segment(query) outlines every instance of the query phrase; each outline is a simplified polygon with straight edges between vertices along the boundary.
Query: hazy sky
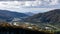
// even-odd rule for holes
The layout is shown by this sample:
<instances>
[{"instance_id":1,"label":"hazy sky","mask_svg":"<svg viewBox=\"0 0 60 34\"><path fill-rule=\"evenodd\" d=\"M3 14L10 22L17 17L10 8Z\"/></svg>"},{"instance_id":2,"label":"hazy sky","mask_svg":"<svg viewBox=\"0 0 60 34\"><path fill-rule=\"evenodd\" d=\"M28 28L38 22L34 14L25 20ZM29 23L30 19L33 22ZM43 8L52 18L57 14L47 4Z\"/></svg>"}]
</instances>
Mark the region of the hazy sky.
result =
<instances>
[{"instance_id":1,"label":"hazy sky","mask_svg":"<svg viewBox=\"0 0 60 34\"><path fill-rule=\"evenodd\" d=\"M0 9L5 10L10 10L18 12L32 12L36 13L37 11L37 13L40 12L44 12L54 9L60 9L60 0L0 0Z\"/></svg>"}]
</instances>

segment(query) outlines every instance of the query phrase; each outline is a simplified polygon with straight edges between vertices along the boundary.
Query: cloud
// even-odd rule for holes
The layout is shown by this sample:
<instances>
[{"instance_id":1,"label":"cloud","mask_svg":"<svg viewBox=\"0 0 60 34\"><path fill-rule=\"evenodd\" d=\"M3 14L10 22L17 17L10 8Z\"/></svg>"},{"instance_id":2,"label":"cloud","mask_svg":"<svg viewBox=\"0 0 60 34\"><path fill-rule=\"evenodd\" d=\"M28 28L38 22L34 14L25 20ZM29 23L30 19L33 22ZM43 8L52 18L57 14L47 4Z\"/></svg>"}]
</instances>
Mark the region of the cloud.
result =
<instances>
[{"instance_id":1,"label":"cloud","mask_svg":"<svg viewBox=\"0 0 60 34\"><path fill-rule=\"evenodd\" d=\"M31 6L31 5L29 5L30 2L29 3L27 2L28 4L25 4L25 2L17 2L17 1L15 1L13 2L11 1L11 2L0 2L0 9L3 9L3 10L11 10L11 11L16 11L16 12L30 12L31 11L31 12L36 12L37 14L38 12L44 12L47 11L53 8L23 8L23 5L25 7L25 6ZM31 3L32 4L32 3ZM35 5L36 6L36 5Z\"/></svg>"},{"instance_id":2,"label":"cloud","mask_svg":"<svg viewBox=\"0 0 60 34\"><path fill-rule=\"evenodd\" d=\"M17 12L41 11L41 12L46 10L46 11L54 8L55 9L55 8L60 8L60 5L58 4L58 2L56 2L58 0L54 1L54 2L52 1L51 3L50 1L46 1L46 0L45 1L39 0L40 1L36 0L36 1L0 1L0 9L3 9L3 10L12 10L12 11L17 11ZM33 7L35 7L33 8ZM46 2L46 3L45 2ZM55 3L55 4L54 4ZM58 5L57 4L58 4ZM54 6L55 5L55 6Z\"/></svg>"},{"instance_id":3,"label":"cloud","mask_svg":"<svg viewBox=\"0 0 60 34\"><path fill-rule=\"evenodd\" d=\"M36 1L34 0L0 0L1 1Z\"/></svg>"},{"instance_id":4,"label":"cloud","mask_svg":"<svg viewBox=\"0 0 60 34\"><path fill-rule=\"evenodd\" d=\"M1 2L0 3L0 8L20 8L22 4L22 2L16 2L18 1L11 2L13 1L9 2L3 2L5 1Z\"/></svg>"},{"instance_id":5,"label":"cloud","mask_svg":"<svg viewBox=\"0 0 60 34\"><path fill-rule=\"evenodd\" d=\"M44 8L49 6L50 7L55 5L59 5L59 4L58 0L38 0L34 1L6 1L0 2L1 6L9 8L13 7L17 8L26 7L44 7Z\"/></svg>"},{"instance_id":6,"label":"cloud","mask_svg":"<svg viewBox=\"0 0 60 34\"><path fill-rule=\"evenodd\" d=\"M59 4L58 1L60 0L51 0L52 2L51 1L50 5L54 5Z\"/></svg>"}]
</instances>

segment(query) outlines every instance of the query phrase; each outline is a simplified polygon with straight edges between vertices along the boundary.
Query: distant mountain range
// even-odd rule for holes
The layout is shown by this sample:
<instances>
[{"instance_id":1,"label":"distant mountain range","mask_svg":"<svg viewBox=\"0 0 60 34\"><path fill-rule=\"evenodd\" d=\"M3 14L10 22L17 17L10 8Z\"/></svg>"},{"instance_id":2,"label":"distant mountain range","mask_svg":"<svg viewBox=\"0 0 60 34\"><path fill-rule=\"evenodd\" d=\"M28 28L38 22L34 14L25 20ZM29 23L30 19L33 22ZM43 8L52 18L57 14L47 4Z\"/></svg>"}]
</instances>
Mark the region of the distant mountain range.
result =
<instances>
[{"instance_id":1,"label":"distant mountain range","mask_svg":"<svg viewBox=\"0 0 60 34\"><path fill-rule=\"evenodd\" d=\"M9 21L10 21L14 18L23 18L29 16L23 13L14 12L6 10L0 10L0 22L1 20L4 21L2 20Z\"/></svg>"},{"instance_id":2,"label":"distant mountain range","mask_svg":"<svg viewBox=\"0 0 60 34\"><path fill-rule=\"evenodd\" d=\"M54 9L56 10L52 10L44 13L40 13L30 17L26 18L26 20L24 21L32 22L36 23L34 22L41 23L60 23L60 9Z\"/></svg>"},{"instance_id":3,"label":"distant mountain range","mask_svg":"<svg viewBox=\"0 0 60 34\"><path fill-rule=\"evenodd\" d=\"M36 23L34 22L39 23L60 23L60 9L54 9L56 10L47 11L49 12L35 14L36 15L30 14L32 13L23 13L13 12L6 10L0 10L0 21L10 21L14 19L14 18L23 19L24 19L24 21L28 22L32 22ZM29 16L32 15L34 15L33 16ZM28 18L27 19L27 17L28 17Z\"/></svg>"},{"instance_id":4,"label":"distant mountain range","mask_svg":"<svg viewBox=\"0 0 60 34\"><path fill-rule=\"evenodd\" d=\"M29 12L24 13L30 16L32 16L36 13L30 12Z\"/></svg>"}]
</instances>

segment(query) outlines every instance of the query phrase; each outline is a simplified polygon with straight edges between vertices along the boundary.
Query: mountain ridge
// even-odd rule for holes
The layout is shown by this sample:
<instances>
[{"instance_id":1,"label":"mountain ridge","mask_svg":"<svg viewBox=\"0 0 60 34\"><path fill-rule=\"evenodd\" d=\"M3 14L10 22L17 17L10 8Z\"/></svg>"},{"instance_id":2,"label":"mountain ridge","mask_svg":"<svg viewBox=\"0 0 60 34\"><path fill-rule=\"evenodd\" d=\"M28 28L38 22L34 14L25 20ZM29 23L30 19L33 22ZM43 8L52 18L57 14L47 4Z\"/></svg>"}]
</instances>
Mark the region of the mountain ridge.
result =
<instances>
[{"instance_id":1,"label":"mountain ridge","mask_svg":"<svg viewBox=\"0 0 60 34\"><path fill-rule=\"evenodd\" d=\"M0 19L4 20L8 20L6 21L11 20L15 18L27 17L29 15L27 15L23 13L14 12L7 10L0 10Z\"/></svg>"},{"instance_id":2,"label":"mountain ridge","mask_svg":"<svg viewBox=\"0 0 60 34\"><path fill-rule=\"evenodd\" d=\"M44 13L40 13L35 15L28 18L26 18L28 22L33 22L44 23L57 23L58 22L59 24L60 21L59 17L60 19L60 9L54 9L56 10L52 10Z\"/></svg>"}]
</instances>

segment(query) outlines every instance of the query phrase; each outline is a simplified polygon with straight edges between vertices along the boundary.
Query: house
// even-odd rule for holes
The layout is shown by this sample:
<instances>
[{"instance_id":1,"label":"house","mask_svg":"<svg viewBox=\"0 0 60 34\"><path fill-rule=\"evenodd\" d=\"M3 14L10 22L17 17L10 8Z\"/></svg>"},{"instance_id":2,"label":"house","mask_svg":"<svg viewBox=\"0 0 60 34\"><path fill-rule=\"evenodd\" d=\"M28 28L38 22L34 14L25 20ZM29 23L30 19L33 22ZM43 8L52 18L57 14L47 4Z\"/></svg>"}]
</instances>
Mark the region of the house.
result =
<instances>
[{"instance_id":1,"label":"house","mask_svg":"<svg viewBox=\"0 0 60 34\"><path fill-rule=\"evenodd\" d=\"M16 22L14 22L13 25L18 26L20 26L20 24Z\"/></svg>"},{"instance_id":2,"label":"house","mask_svg":"<svg viewBox=\"0 0 60 34\"><path fill-rule=\"evenodd\" d=\"M34 27L28 27L26 28L32 29Z\"/></svg>"}]
</instances>

